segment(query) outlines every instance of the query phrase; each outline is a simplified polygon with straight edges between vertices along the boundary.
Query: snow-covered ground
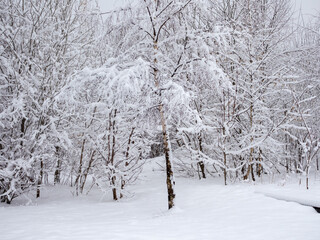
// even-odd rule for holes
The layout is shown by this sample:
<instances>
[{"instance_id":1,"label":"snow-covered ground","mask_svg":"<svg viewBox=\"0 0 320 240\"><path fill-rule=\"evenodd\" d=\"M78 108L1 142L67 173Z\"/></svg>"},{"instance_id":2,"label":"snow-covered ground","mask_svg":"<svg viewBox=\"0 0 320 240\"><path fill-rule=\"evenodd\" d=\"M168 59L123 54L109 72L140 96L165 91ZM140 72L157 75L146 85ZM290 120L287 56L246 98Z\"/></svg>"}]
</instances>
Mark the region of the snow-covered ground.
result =
<instances>
[{"instance_id":1,"label":"snow-covered ground","mask_svg":"<svg viewBox=\"0 0 320 240\"><path fill-rule=\"evenodd\" d=\"M54 189L50 187L43 191L43 198L28 204L25 198L16 199L11 206L0 204L0 240L42 240L57 239L80 240L84 239L97 240L127 239L132 240L167 240L171 239L192 240L206 239L211 240L242 240L271 240L275 239L288 240L320 240L320 215L312 208L300 205L296 203L281 201L268 197L260 193L282 193L298 195L320 202L320 186L315 185L307 192L303 188L296 185L283 186L266 184L266 185L239 184L225 187L221 182L213 179L204 180L176 178L177 207L171 211L167 211L165 177L163 172L149 170L144 173L144 179L131 189L136 193L133 197L119 202L112 202L109 196L103 198L98 190L91 191L88 196L73 197L70 188L63 186Z\"/></svg>"}]
</instances>

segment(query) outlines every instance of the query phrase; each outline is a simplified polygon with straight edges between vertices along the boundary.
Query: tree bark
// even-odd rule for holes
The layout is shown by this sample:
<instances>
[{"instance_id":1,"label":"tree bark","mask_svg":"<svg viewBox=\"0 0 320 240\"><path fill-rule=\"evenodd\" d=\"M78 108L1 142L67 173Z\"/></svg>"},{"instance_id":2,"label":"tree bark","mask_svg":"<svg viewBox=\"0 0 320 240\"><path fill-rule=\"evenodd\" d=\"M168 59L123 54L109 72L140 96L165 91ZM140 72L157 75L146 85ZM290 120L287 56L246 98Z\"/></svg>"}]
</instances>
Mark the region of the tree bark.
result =
<instances>
[{"instance_id":1,"label":"tree bark","mask_svg":"<svg viewBox=\"0 0 320 240\"><path fill-rule=\"evenodd\" d=\"M54 185L59 184L60 184L60 183L61 167L62 163L61 159L58 159L57 161L57 165L54 175Z\"/></svg>"},{"instance_id":2,"label":"tree bark","mask_svg":"<svg viewBox=\"0 0 320 240\"><path fill-rule=\"evenodd\" d=\"M162 127L163 143L163 148L165 156L166 166L166 179L168 198L168 209L170 209L175 206L174 205L175 194L174 191L174 186L175 184L174 179L171 158L170 160L171 151L169 141L169 137L167 129L167 125L161 98L161 91L159 90L160 103L159 106L159 110L161 123ZM159 89L159 88L158 70L156 66L157 65L157 61L156 54L157 56L158 46L157 37L158 36L154 35L154 51L155 55L154 62L154 76L155 86ZM154 33L156 34L155 30Z\"/></svg>"},{"instance_id":3,"label":"tree bark","mask_svg":"<svg viewBox=\"0 0 320 240\"><path fill-rule=\"evenodd\" d=\"M114 114L112 117L112 110L111 113L109 116L110 117L109 122L110 125L109 128L112 133L112 144L108 143L111 148L110 162L111 166L114 166L115 152L115 148L116 138L115 136L116 132L115 123L116 125L115 119L117 115L117 109L114 110ZM111 174L112 174L111 181L113 197L113 200L117 201L118 199L116 185L116 180L115 171L116 170L112 169ZM109 142L111 138L109 136ZM113 118L113 122L112 120L111 118ZM109 135L110 136L111 132ZM109 153L110 155L110 150Z\"/></svg>"},{"instance_id":4,"label":"tree bark","mask_svg":"<svg viewBox=\"0 0 320 240\"><path fill-rule=\"evenodd\" d=\"M133 127L130 133L128 140L128 144L127 149L125 155L126 160L125 163L125 167L128 167L129 165L129 158L130 146L132 141L132 137L134 133L135 129L134 127ZM126 182L124 179L121 179L121 192L124 189ZM124 197L123 196L123 195L120 191L120 198Z\"/></svg>"},{"instance_id":5,"label":"tree bark","mask_svg":"<svg viewBox=\"0 0 320 240\"><path fill-rule=\"evenodd\" d=\"M57 163L56 169L54 175L54 185L59 184L60 182L60 178L61 168L62 162L60 158L59 157L59 153L60 149L57 145L56 150L56 154L58 158Z\"/></svg>"},{"instance_id":6,"label":"tree bark","mask_svg":"<svg viewBox=\"0 0 320 240\"><path fill-rule=\"evenodd\" d=\"M203 161L199 161L198 164L199 167L202 175L202 178L206 179L204 178L206 178L205 171L205 166ZM202 143L202 139L201 132L198 136L199 148L200 152L203 152Z\"/></svg>"},{"instance_id":7,"label":"tree bark","mask_svg":"<svg viewBox=\"0 0 320 240\"><path fill-rule=\"evenodd\" d=\"M84 188L87 178L87 176L89 172L93 162L94 162L95 151L93 151L87 167L80 179L80 192L82 195Z\"/></svg>"},{"instance_id":8,"label":"tree bark","mask_svg":"<svg viewBox=\"0 0 320 240\"><path fill-rule=\"evenodd\" d=\"M225 146L223 146L223 154L224 170L223 168L224 172L224 184L227 185L227 155L225 150ZM225 138L225 127L223 127L223 135ZM225 140L224 139L223 145L225 144ZM225 108L224 111L225 113ZM224 120L225 122L225 119Z\"/></svg>"},{"instance_id":9,"label":"tree bark","mask_svg":"<svg viewBox=\"0 0 320 240\"><path fill-rule=\"evenodd\" d=\"M42 183L43 175L43 161L41 158L40 165L40 174L38 180L37 189L36 198L39 198L40 196L40 188Z\"/></svg>"},{"instance_id":10,"label":"tree bark","mask_svg":"<svg viewBox=\"0 0 320 240\"><path fill-rule=\"evenodd\" d=\"M80 194L79 193L79 187L80 183L79 183L82 172L83 159L85 146L86 140L85 138L82 143L82 145L80 159L79 165L78 172L75 182L76 190L76 195Z\"/></svg>"},{"instance_id":11,"label":"tree bark","mask_svg":"<svg viewBox=\"0 0 320 240\"><path fill-rule=\"evenodd\" d=\"M224 162L224 184L227 185L227 165L226 167L227 160L227 156L225 151L223 152Z\"/></svg>"},{"instance_id":12,"label":"tree bark","mask_svg":"<svg viewBox=\"0 0 320 240\"><path fill-rule=\"evenodd\" d=\"M249 177L251 172L252 180L255 181L254 173L253 169L253 165L252 163L253 161L253 157L254 149L252 146L250 149L249 163L246 175L244 176L244 180L247 180ZM253 103L251 103L250 110L250 129L252 129L253 125ZM254 139L251 135L250 144L252 144Z\"/></svg>"}]
</instances>

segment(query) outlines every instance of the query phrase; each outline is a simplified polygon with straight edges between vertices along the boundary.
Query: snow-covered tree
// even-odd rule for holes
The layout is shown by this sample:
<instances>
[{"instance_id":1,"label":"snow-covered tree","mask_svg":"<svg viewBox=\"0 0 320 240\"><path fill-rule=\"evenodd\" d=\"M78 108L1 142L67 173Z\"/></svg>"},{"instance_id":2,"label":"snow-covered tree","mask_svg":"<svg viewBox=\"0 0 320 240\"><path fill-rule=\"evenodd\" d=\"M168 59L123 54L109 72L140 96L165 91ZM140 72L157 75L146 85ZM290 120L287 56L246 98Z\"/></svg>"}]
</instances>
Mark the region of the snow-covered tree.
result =
<instances>
[{"instance_id":1,"label":"snow-covered tree","mask_svg":"<svg viewBox=\"0 0 320 240\"><path fill-rule=\"evenodd\" d=\"M29 181L23 189L27 190L34 185L38 185L36 196L40 196L40 186L50 170L57 166L60 168L61 164L58 159L59 153L68 146L69 140L66 132L60 127L65 118L63 105L59 104L57 97L69 79L70 75L86 61L84 56L88 44L92 41L90 37L92 29L83 27L84 23L94 18L94 12L90 10L89 4L79 0L65 1L49 0L51 1L6 1L1 4L1 47L1 99L1 170L7 174L0 178L11 183L10 176L21 176L22 182L28 176ZM22 192L12 184L11 189L1 188L2 196L8 200L13 198L8 194L15 195ZM24 174L16 174L18 170Z\"/></svg>"},{"instance_id":2,"label":"snow-covered tree","mask_svg":"<svg viewBox=\"0 0 320 240\"><path fill-rule=\"evenodd\" d=\"M123 196L125 186L129 185L135 181L142 168L146 154L146 150L142 118L143 114L145 94L144 89L144 85L148 75L148 68L142 59L134 62L119 64L111 60L99 68L93 69L86 68L75 76L74 80L70 83L66 89L67 97L73 99L70 103L70 108L75 113L72 128L74 133L73 140L78 143L78 158L75 170L76 175L75 184L77 194L82 192L87 178L88 174L92 176L96 184L105 192L112 190L114 201Z\"/></svg>"}]
</instances>

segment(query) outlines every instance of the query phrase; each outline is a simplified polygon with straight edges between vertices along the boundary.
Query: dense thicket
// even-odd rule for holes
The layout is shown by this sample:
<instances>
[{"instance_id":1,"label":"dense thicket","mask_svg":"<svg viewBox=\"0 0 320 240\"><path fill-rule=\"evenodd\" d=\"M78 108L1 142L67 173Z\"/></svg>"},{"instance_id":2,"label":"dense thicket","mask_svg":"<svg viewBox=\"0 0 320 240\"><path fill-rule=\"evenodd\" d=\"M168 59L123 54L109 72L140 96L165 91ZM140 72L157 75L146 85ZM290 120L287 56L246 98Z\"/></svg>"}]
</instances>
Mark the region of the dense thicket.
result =
<instances>
[{"instance_id":1,"label":"dense thicket","mask_svg":"<svg viewBox=\"0 0 320 240\"><path fill-rule=\"evenodd\" d=\"M310 170L319 171L320 119L320 18L315 16L308 25L299 26L293 19L289 0L201 0L142 0L103 16L93 1L67 0L3 0L0 9L0 200L9 203L16 197L32 190L39 197L43 186L47 184L68 184L72 186L76 195L83 193L87 182L98 187L104 192L112 192L114 201L126 195L126 187L137 179L147 158L164 154L167 178L169 209L174 205L174 182L173 169L188 176L201 178L223 176L225 184L243 180L255 181L264 175L293 173L299 176L305 176L307 189Z\"/></svg>"}]
</instances>

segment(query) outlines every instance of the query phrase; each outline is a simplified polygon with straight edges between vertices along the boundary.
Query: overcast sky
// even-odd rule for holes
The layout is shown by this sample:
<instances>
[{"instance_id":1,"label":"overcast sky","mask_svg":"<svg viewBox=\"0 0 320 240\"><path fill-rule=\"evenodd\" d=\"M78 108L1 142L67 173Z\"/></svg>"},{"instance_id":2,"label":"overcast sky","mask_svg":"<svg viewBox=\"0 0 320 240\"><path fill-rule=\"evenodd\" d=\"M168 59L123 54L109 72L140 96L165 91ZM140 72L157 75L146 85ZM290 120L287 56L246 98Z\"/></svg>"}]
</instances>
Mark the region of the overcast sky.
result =
<instances>
[{"instance_id":1,"label":"overcast sky","mask_svg":"<svg viewBox=\"0 0 320 240\"><path fill-rule=\"evenodd\" d=\"M295 4L296 10L302 9L303 14L310 14L317 15L315 14L320 13L320 0L292 0Z\"/></svg>"},{"instance_id":2,"label":"overcast sky","mask_svg":"<svg viewBox=\"0 0 320 240\"><path fill-rule=\"evenodd\" d=\"M121 6L125 4L126 0L98 0L98 1L100 5L101 10L104 11L108 11Z\"/></svg>"},{"instance_id":3,"label":"overcast sky","mask_svg":"<svg viewBox=\"0 0 320 240\"><path fill-rule=\"evenodd\" d=\"M291 0L295 6L295 10L298 12L301 7L303 14L311 14L315 15L318 11L319 14L320 10L320 0ZM101 10L104 11L108 11L120 6L124 5L125 2L131 0L98 0L99 4L100 2Z\"/></svg>"}]
</instances>

